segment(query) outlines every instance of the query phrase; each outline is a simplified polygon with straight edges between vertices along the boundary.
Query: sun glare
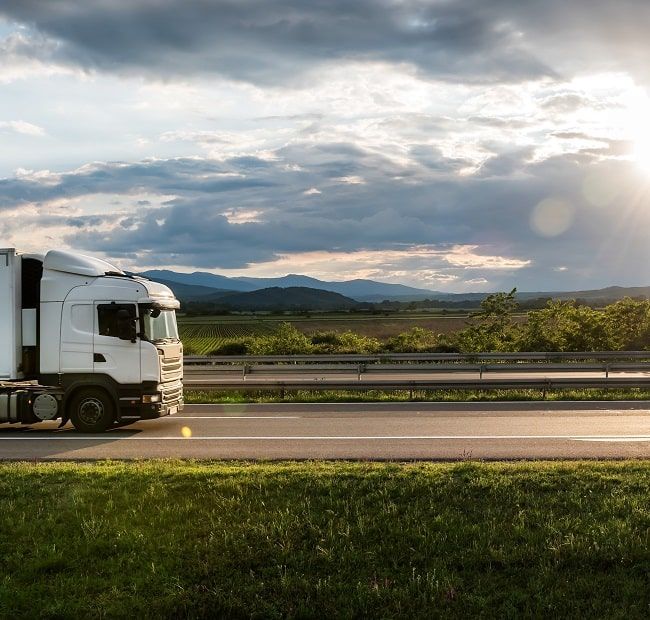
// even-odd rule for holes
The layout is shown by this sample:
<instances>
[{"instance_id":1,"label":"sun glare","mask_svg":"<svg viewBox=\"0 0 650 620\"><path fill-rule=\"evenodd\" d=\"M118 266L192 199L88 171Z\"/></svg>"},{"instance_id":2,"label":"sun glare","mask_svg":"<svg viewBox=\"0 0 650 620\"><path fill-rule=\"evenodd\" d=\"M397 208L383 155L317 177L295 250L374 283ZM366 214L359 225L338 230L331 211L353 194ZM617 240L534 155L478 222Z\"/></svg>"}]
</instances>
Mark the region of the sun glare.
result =
<instances>
[{"instance_id":1,"label":"sun glare","mask_svg":"<svg viewBox=\"0 0 650 620\"><path fill-rule=\"evenodd\" d=\"M630 154L634 162L643 170L650 171L650 99L645 91L636 87L630 94L627 99L625 107L625 119L626 133L631 141L632 146Z\"/></svg>"},{"instance_id":2,"label":"sun glare","mask_svg":"<svg viewBox=\"0 0 650 620\"><path fill-rule=\"evenodd\" d=\"M642 131L634 138L634 144L632 154L634 160L638 166L647 171L650 172L650 130L645 126Z\"/></svg>"}]
</instances>

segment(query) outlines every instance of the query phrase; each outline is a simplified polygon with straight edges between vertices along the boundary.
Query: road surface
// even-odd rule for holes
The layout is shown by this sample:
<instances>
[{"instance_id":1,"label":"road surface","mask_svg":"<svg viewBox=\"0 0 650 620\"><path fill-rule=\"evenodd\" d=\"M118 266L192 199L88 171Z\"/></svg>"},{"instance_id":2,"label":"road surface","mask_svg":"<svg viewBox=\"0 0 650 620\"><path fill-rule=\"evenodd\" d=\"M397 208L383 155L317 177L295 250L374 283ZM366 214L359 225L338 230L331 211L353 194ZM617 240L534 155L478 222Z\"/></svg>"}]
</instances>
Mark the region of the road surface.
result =
<instances>
[{"instance_id":1,"label":"road surface","mask_svg":"<svg viewBox=\"0 0 650 620\"><path fill-rule=\"evenodd\" d=\"M76 433L70 426L58 430L55 423L43 423L30 427L0 424L0 458L28 460L178 458L223 459L469 459L650 458L650 403L537 403L453 403L267 404L233 405L188 405L182 414L157 420L140 421L97 436Z\"/></svg>"}]
</instances>

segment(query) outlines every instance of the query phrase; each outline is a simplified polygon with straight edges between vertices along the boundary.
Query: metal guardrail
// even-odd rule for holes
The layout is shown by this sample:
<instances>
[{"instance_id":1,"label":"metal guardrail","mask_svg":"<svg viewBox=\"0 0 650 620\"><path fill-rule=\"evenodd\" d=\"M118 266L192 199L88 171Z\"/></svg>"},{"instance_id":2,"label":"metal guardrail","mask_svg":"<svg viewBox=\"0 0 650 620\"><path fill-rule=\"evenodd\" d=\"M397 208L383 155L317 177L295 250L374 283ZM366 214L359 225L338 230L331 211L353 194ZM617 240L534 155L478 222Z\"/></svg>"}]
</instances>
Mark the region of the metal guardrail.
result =
<instances>
[{"instance_id":1,"label":"metal guardrail","mask_svg":"<svg viewBox=\"0 0 650 620\"><path fill-rule=\"evenodd\" d=\"M238 363L316 363L320 362L357 363L420 362L448 362L509 361L548 361L573 360L590 360L597 361L643 359L650 360L650 351L600 351L596 352L530 352L508 353L411 353L357 354L281 355L258 355L184 356L185 365L200 365Z\"/></svg>"},{"instance_id":2,"label":"metal guardrail","mask_svg":"<svg viewBox=\"0 0 650 620\"><path fill-rule=\"evenodd\" d=\"M628 387L650 388L650 351L622 352L435 354L247 356L186 357L185 386L189 388L212 390L363 390L518 389L589 388ZM648 372L647 376L610 376L624 371L637 373ZM520 377L503 377L504 373L522 373ZM335 378L330 375L353 374L350 378ZM476 374L474 377L454 376L454 373ZM550 373L564 373L571 376L546 376ZM587 376L587 373L603 373L602 377ZM397 376L377 377L379 373ZM274 378L268 375L288 375ZM318 373L331 376L312 376ZM432 378L431 373L440 375Z\"/></svg>"},{"instance_id":3,"label":"metal guardrail","mask_svg":"<svg viewBox=\"0 0 650 620\"><path fill-rule=\"evenodd\" d=\"M611 377L607 378L568 378L561 378L482 379L416 380L384 381L322 381L318 380L286 381L282 380L266 381L262 380L205 382L205 381L190 381L185 384L186 388L221 391L342 391L365 391L372 390L391 391L442 390L455 389L459 390L532 389L543 391L561 388L567 389L606 388L650 388L650 378Z\"/></svg>"},{"instance_id":4,"label":"metal guardrail","mask_svg":"<svg viewBox=\"0 0 650 620\"><path fill-rule=\"evenodd\" d=\"M602 373L629 371L650 371L650 362L603 362L599 363L574 364L538 363L516 364L428 364L282 364L240 364L197 366L190 366L185 369L186 377L196 373L223 374L239 374L243 376L258 374L296 374L320 372L328 374L350 374L365 375L381 373L402 374L442 373L475 372L480 373L531 372L604 372Z\"/></svg>"}]
</instances>

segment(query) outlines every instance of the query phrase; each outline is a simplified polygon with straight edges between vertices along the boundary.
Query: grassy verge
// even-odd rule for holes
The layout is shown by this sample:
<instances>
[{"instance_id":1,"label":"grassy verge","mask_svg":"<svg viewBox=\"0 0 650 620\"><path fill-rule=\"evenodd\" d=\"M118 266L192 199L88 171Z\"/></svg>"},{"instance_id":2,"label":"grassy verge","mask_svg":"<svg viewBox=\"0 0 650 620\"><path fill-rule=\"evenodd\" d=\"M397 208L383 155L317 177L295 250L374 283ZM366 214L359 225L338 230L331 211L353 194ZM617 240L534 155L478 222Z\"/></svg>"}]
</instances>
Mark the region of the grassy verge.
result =
<instances>
[{"instance_id":1,"label":"grassy verge","mask_svg":"<svg viewBox=\"0 0 650 620\"><path fill-rule=\"evenodd\" d=\"M2 464L0 470L0 617L187 617L272 618L375 617L379 618L488 617L646 618L650 609L650 463L424 464L234 464L171 462L81 464Z\"/></svg>"},{"instance_id":2,"label":"grassy verge","mask_svg":"<svg viewBox=\"0 0 650 620\"><path fill-rule=\"evenodd\" d=\"M232 403L322 402L382 402L386 401L403 402L480 402L503 401L530 401L547 400L551 401L592 400L634 400L643 401L650 400L650 391L635 388L626 390L612 389L595 389L549 390L545 392L538 390L424 390L382 391L378 390L356 391L299 391L282 393L278 392L258 391L225 392L184 389L185 403L208 403L223 404Z\"/></svg>"}]
</instances>

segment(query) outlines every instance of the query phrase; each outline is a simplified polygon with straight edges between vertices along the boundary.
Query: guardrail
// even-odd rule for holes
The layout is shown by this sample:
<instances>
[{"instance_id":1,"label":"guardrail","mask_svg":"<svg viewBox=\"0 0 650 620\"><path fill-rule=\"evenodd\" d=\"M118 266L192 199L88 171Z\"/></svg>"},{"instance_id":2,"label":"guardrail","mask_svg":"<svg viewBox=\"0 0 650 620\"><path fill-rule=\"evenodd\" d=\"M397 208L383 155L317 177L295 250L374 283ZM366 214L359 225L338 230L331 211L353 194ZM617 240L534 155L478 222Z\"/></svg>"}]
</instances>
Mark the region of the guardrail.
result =
<instances>
[{"instance_id":1,"label":"guardrail","mask_svg":"<svg viewBox=\"0 0 650 620\"><path fill-rule=\"evenodd\" d=\"M248 364L259 363L295 363L299 362L310 363L326 362L349 363L377 363L418 361L423 362L447 362L510 361L548 361L571 360L590 360L597 361L643 359L650 361L650 351L599 351L597 352L529 352L507 353L394 353L370 354L268 355L232 355L210 356L188 356L184 358L185 365L196 365L223 364L243 362Z\"/></svg>"},{"instance_id":2,"label":"guardrail","mask_svg":"<svg viewBox=\"0 0 650 620\"><path fill-rule=\"evenodd\" d=\"M222 356L186 358L185 386L197 389L227 390L375 390L496 389L532 389L629 387L650 388L650 351L627 352L513 353L453 354L320 355L264 356ZM623 372L635 372L637 376L611 376ZM348 378L332 377L341 374L353 374ZM505 377L506 372L516 376Z\"/></svg>"},{"instance_id":3,"label":"guardrail","mask_svg":"<svg viewBox=\"0 0 650 620\"><path fill-rule=\"evenodd\" d=\"M650 379L608 377L610 378L541 378L537 380L528 378L516 379L493 379L420 380L380 381L289 381L279 380L269 381L255 380L243 382L239 381L222 381L218 382L194 381L185 384L186 388L208 391L365 391L373 390L388 391L409 391L458 390L533 389L545 392L552 389L631 388L641 388L650 389Z\"/></svg>"}]
</instances>

